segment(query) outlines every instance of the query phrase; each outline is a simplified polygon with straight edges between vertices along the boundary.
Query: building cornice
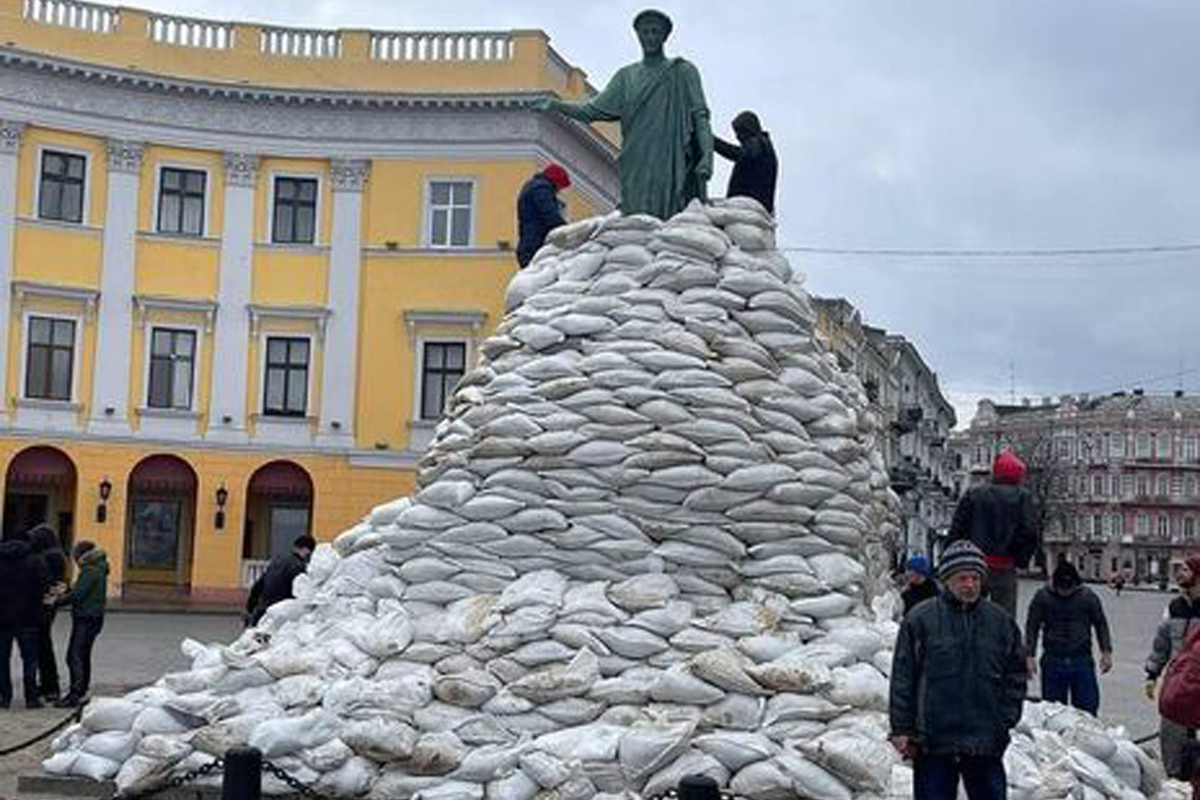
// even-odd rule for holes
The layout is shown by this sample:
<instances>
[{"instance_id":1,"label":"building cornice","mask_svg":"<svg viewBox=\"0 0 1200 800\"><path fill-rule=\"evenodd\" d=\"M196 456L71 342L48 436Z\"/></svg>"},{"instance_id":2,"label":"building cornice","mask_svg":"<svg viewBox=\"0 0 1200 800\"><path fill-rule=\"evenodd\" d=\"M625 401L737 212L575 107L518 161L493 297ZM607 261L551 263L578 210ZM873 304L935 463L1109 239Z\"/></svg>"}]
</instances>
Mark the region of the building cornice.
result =
<instances>
[{"instance_id":1,"label":"building cornice","mask_svg":"<svg viewBox=\"0 0 1200 800\"><path fill-rule=\"evenodd\" d=\"M0 118L125 141L247 154L350 159L450 157L479 158L532 158L571 164L575 187L603 208L613 208L620 194L616 168L617 147L592 127L531 109L534 101L546 95L544 91L466 94L429 94L287 89L192 80L84 63L0 46Z\"/></svg>"}]
</instances>

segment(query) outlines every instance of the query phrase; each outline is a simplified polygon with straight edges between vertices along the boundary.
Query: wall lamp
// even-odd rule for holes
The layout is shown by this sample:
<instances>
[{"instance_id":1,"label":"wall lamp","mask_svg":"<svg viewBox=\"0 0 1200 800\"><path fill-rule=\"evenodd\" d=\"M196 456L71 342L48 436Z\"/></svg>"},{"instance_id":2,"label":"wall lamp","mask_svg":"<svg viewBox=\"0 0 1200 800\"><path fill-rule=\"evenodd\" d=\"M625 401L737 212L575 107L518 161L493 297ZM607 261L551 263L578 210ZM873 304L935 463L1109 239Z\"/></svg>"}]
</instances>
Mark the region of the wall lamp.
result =
<instances>
[{"instance_id":1,"label":"wall lamp","mask_svg":"<svg viewBox=\"0 0 1200 800\"><path fill-rule=\"evenodd\" d=\"M106 476L99 484L98 490L100 501L96 509L96 522L102 524L106 522L107 518L107 502L111 494L112 488L112 483Z\"/></svg>"},{"instance_id":2,"label":"wall lamp","mask_svg":"<svg viewBox=\"0 0 1200 800\"><path fill-rule=\"evenodd\" d=\"M214 524L217 530L225 528L225 513L224 509L228 499L229 493L226 487L222 484L216 491L215 496L217 507Z\"/></svg>"}]
</instances>

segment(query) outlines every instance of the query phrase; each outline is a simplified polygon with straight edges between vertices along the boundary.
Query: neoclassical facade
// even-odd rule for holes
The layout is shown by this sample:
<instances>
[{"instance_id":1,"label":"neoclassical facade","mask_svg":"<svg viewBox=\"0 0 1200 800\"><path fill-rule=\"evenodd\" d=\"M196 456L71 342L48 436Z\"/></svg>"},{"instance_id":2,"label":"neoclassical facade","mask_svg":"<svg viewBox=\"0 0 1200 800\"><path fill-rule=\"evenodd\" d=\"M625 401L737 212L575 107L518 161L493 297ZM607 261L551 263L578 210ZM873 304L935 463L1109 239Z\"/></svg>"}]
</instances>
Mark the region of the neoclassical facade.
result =
<instances>
[{"instance_id":1,"label":"neoclassical facade","mask_svg":"<svg viewBox=\"0 0 1200 800\"><path fill-rule=\"evenodd\" d=\"M500 320L505 286L515 270L515 196L528 176L552 160L568 166L574 185L564 196L570 219L606 212L617 202L616 148L611 133L533 112L531 102L542 96L579 97L590 90L582 72L563 61L540 31L414 33L305 30L191 19L65 0L0 0L6 31L0 50L0 281L0 328L9 339L0 350L0 457L4 462L6 534L44 519L59 528L65 540L94 539L110 551L113 593L188 594L197 599L234 599L270 555L306 529L326 538L351 525L371 505L411 491L415 462L437 423L446 396L475 359L478 344Z\"/></svg>"}]
</instances>

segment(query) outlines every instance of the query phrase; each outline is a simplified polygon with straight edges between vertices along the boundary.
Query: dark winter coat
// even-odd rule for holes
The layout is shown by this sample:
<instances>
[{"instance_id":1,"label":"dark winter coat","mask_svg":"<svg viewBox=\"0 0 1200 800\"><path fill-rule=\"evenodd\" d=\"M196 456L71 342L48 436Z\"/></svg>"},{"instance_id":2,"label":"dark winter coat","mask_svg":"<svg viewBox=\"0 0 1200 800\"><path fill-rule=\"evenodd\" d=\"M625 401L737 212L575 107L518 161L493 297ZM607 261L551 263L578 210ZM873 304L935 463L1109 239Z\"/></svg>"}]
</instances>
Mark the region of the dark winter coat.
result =
<instances>
[{"instance_id":1,"label":"dark winter coat","mask_svg":"<svg viewBox=\"0 0 1200 800\"><path fill-rule=\"evenodd\" d=\"M768 133L760 132L739 145L714 137L714 149L718 154L734 163L727 191L727 197L744 196L758 200L773 215L778 171L778 160Z\"/></svg>"},{"instance_id":2,"label":"dark winter coat","mask_svg":"<svg viewBox=\"0 0 1200 800\"><path fill-rule=\"evenodd\" d=\"M246 609L251 624L257 623L269 607L275 603L293 597L292 587L295 578L306 571L307 563L296 551L272 559L264 572L252 586L247 600Z\"/></svg>"},{"instance_id":3,"label":"dark winter coat","mask_svg":"<svg viewBox=\"0 0 1200 800\"><path fill-rule=\"evenodd\" d=\"M922 584L910 585L901 592L904 616L906 615L922 601L939 596L940 590L934 578L927 578Z\"/></svg>"},{"instance_id":4,"label":"dark winter coat","mask_svg":"<svg viewBox=\"0 0 1200 800\"><path fill-rule=\"evenodd\" d=\"M1026 666L1020 631L1011 617L1000 607L985 598L967 606L947 592L935 600L920 604L902 621L895 649L891 676L890 721L892 735L912 737L922 755L1001 755L1009 743L1009 731L1020 719L1026 687Z\"/></svg>"},{"instance_id":5,"label":"dark winter coat","mask_svg":"<svg viewBox=\"0 0 1200 800\"><path fill-rule=\"evenodd\" d=\"M107 580L109 568L105 551L97 547L83 554L79 559L79 575L72 589L58 601L56 605L71 605L71 617L89 619L103 617L106 611L107 589Z\"/></svg>"},{"instance_id":6,"label":"dark winter coat","mask_svg":"<svg viewBox=\"0 0 1200 800\"><path fill-rule=\"evenodd\" d=\"M517 249L518 262L521 267L526 266L544 243L547 235L555 228L565 224L557 193L557 187L543 173L538 173L526 182L519 195L517 203L519 235Z\"/></svg>"},{"instance_id":7,"label":"dark winter coat","mask_svg":"<svg viewBox=\"0 0 1200 800\"><path fill-rule=\"evenodd\" d=\"M47 574L47 579L50 584L59 583L66 581L68 564L66 554L63 550L57 533L47 525L40 525L30 530L30 543L32 550L42 558Z\"/></svg>"},{"instance_id":8,"label":"dark winter coat","mask_svg":"<svg viewBox=\"0 0 1200 800\"><path fill-rule=\"evenodd\" d=\"M1179 652L1183 644L1192 633L1200 629L1200 597L1195 599L1181 595L1172 599L1168 607L1167 618L1158 627L1145 668L1148 677L1157 679L1173 655Z\"/></svg>"},{"instance_id":9,"label":"dark winter coat","mask_svg":"<svg viewBox=\"0 0 1200 800\"><path fill-rule=\"evenodd\" d=\"M992 483L969 489L962 497L956 507L949 534L949 541L968 539L982 550L987 557L1011 558L1018 568L1026 567L1037 548L1037 535L1032 498L1028 490L1018 485L1002 483Z\"/></svg>"},{"instance_id":10,"label":"dark winter coat","mask_svg":"<svg viewBox=\"0 0 1200 800\"><path fill-rule=\"evenodd\" d=\"M1026 648L1029 655L1036 655L1039 632L1042 634L1044 651L1047 656L1070 658L1086 657L1092 655L1092 630L1095 630L1101 652L1112 652L1113 646L1108 622L1099 598L1087 586L1077 586L1067 591L1044 587L1036 593L1028 609L1026 625Z\"/></svg>"},{"instance_id":11,"label":"dark winter coat","mask_svg":"<svg viewBox=\"0 0 1200 800\"><path fill-rule=\"evenodd\" d=\"M42 614L43 596L48 585L43 560L33 552L28 542L18 539L11 539L0 543L0 630L11 633L21 630L33 630L38 627Z\"/></svg>"}]
</instances>

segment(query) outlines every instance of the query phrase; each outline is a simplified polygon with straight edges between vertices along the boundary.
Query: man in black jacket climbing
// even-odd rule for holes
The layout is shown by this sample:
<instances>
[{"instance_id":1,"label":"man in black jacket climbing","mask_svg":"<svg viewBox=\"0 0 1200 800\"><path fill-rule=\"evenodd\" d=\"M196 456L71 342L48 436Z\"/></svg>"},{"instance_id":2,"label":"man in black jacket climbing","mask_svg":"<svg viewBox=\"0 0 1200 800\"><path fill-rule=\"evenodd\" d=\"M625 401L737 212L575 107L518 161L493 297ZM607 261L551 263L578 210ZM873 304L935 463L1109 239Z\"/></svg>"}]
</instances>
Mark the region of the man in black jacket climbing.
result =
<instances>
[{"instance_id":1,"label":"man in black jacket climbing","mask_svg":"<svg viewBox=\"0 0 1200 800\"><path fill-rule=\"evenodd\" d=\"M526 182L519 195L517 203L519 235L517 249L518 264L524 269L544 243L547 235L555 228L565 224L562 207L557 193L571 185L570 177L564 168L556 164L552 164Z\"/></svg>"},{"instance_id":2,"label":"man in black jacket climbing","mask_svg":"<svg viewBox=\"0 0 1200 800\"><path fill-rule=\"evenodd\" d=\"M295 578L306 571L308 562L317 544L312 536L305 534L294 539L291 552L273 558L265 571L252 586L246 603L247 625L256 625L269 607L279 601L293 597L292 585Z\"/></svg>"},{"instance_id":3,"label":"man in black jacket climbing","mask_svg":"<svg viewBox=\"0 0 1200 800\"><path fill-rule=\"evenodd\" d=\"M714 152L734 163L726 197L745 196L758 200L770 214L774 214L774 200L778 170L778 162L769 134L762 130L759 119L753 112L745 111L734 118L733 127L739 144L734 144L714 136Z\"/></svg>"}]
</instances>

